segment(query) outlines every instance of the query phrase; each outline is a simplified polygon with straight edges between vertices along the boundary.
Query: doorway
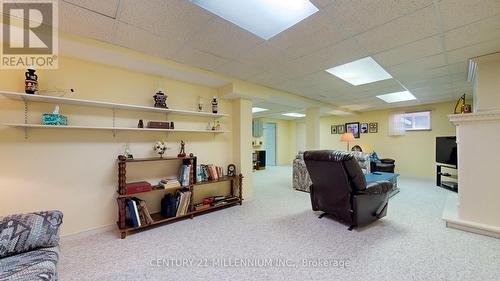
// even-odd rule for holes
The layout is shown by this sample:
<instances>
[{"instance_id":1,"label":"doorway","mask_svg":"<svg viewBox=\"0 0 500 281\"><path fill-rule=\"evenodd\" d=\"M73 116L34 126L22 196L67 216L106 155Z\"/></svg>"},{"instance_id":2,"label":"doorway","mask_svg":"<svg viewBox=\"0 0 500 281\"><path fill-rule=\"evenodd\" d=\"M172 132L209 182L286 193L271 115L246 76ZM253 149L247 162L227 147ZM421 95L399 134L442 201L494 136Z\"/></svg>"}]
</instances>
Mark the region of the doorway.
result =
<instances>
[{"instance_id":1,"label":"doorway","mask_svg":"<svg viewBox=\"0 0 500 281\"><path fill-rule=\"evenodd\" d=\"M266 166L276 166L276 149L277 151L276 142L276 124L274 123L264 123L263 126L264 144L266 152Z\"/></svg>"}]
</instances>

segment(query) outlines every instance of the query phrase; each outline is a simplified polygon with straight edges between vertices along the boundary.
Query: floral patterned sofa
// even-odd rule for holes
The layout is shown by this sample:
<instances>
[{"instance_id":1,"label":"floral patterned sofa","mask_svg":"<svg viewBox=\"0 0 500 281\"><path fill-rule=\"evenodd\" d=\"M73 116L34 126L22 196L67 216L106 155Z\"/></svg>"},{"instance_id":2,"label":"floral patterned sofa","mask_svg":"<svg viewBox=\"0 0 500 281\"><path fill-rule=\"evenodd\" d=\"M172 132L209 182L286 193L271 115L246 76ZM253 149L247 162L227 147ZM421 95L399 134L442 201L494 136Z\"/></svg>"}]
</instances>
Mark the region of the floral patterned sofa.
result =
<instances>
[{"instance_id":1,"label":"floral patterned sofa","mask_svg":"<svg viewBox=\"0 0 500 281\"><path fill-rule=\"evenodd\" d=\"M59 211L47 211L27 214L18 214L4 217L0 217L0 280L21 281L58 280L57 265L59 258L59 228L62 223L63 214Z\"/></svg>"},{"instance_id":2,"label":"floral patterned sofa","mask_svg":"<svg viewBox=\"0 0 500 281\"><path fill-rule=\"evenodd\" d=\"M303 151L299 151L295 158L293 162L293 188L300 191L309 192L309 187L311 186L312 182L307 171L306 165L303 159ZM353 154L365 175L370 173L371 166L370 163L370 159L371 153L367 153L355 151L350 151L349 153Z\"/></svg>"}]
</instances>

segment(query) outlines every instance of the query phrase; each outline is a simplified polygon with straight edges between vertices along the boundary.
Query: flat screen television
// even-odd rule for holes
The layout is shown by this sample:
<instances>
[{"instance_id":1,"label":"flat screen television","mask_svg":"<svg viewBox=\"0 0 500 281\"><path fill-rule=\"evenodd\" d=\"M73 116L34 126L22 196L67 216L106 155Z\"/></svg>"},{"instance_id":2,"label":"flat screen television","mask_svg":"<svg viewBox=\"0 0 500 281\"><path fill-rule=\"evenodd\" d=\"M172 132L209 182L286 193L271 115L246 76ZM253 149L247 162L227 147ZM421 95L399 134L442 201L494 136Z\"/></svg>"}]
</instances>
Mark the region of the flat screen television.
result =
<instances>
[{"instance_id":1,"label":"flat screen television","mask_svg":"<svg viewBox=\"0 0 500 281\"><path fill-rule=\"evenodd\" d=\"M457 166L457 151L456 136L449 136L447 137L436 137L436 162L438 163L445 164L453 166Z\"/></svg>"}]
</instances>

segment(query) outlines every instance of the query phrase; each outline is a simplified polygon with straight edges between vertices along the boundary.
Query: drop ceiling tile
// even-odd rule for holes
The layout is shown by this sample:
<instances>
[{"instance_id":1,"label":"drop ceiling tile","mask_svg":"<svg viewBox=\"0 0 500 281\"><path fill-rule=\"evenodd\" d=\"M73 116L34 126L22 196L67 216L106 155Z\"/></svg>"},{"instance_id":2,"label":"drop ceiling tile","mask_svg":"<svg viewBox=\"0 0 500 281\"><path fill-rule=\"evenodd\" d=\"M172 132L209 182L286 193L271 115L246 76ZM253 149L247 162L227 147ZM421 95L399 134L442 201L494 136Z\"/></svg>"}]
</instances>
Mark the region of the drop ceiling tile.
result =
<instances>
[{"instance_id":1,"label":"drop ceiling tile","mask_svg":"<svg viewBox=\"0 0 500 281\"><path fill-rule=\"evenodd\" d=\"M440 38L437 36L433 36L412 43L391 49L377 54L373 56L376 61L384 67L388 67L425 57L434 55L438 54L442 52L442 48Z\"/></svg>"},{"instance_id":2,"label":"drop ceiling tile","mask_svg":"<svg viewBox=\"0 0 500 281\"><path fill-rule=\"evenodd\" d=\"M447 52L449 63L453 63L465 61L471 58L492 53L500 51L500 38L494 39L477 44Z\"/></svg>"},{"instance_id":3,"label":"drop ceiling tile","mask_svg":"<svg viewBox=\"0 0 500 281\"><path fill-rule=\"evenodd\" d=\"M445 42L447 50L452 50L457 49L476 44L483 42L489 41L495 39L500 39L500 15L499 15L459 28L455 29L451 31L445 33Z\"/></svg>"},{"instance_id":4,"label":"drop ceiling tile","mask_svg":"<svg viewBox=\"0 0 500 281\"><path fill-rule=\"evenodd\" d=\"M360 103L362 104L346 104L342 105L342 108L345 108L352 111L361 111L366 110L374 107L373 106L373 105L364 103L366 104Z\"/></svg>"},{"instance_id":5,"label":"drop ceiling tile","mask_svg":"<svg viewBox=\"0 0 500 281\"><path fill-rule=\"evenodd\" d=\"M333 45L332 45L313 53L295 60L290 63L293 65L301 69L304 75L328 69L366 56L365 50L353 39L348 39Z\"/></svg>"},{"instance_id":6,"label":"drop ceiling tile","mask_svg":"<svg viewBox=\"0 0 500 281\"><path fill-rule=\"evenodd\" d=\"M115 18L118 6L119 0L110 0L106 1L98 0L64 0L64 2L67 2L84 8L107 16L113 18Z\"/></svg>"},{"instance_id":7,"label":"drop ceiling tile","mask_svg":"<svg viewBox=\"0 0 500 281\"><path fill-rule=\"evenodd\" d=\"M294 79L294 82L300 85L304 88L307 88L315 86L325 90L336 88L336 89L340 88L344 88L349 87L339 79L332 79L332 75L323 70L310 74L306 75L302 77Z\"/></svg>"},{"instance_id":8,"label":"drop ceiling tile","mask_svg":"<svg viewBox=\"0 0 500 281\"><path fill-rule=\"evenodd\" d=\"M418 72L411 72L403 74L399 74L397 75L397 79L404 85L417 82L424 80L440 77L449 75L449 68L448 70L449 65L444 65L442 66L433 68Z\"/></svg>"},{"instance_id":9,"label":"drop ceiling tile","mask_svg":"<svg viewBox=\"0 0 500 281\"><path fill-rule=\"evenodd\" d=\"M178 51L175 56L175 60L181 63L201 68L206 70L213 71L218 67L222 65L230 62L230 60L208 53L203 52L195 49L190 46L186 46Z\"/></svg>"},{"instance_id":10,"label":"drop ceiling tile","mask_svg":"<svg viewBox=\"0 0 500 281\"><path fill-rule=\"evenodd\" d=\"M432 78L426 80L422 80L410 83L405 84L406 87L412 90L418 89L421 88L429 88L434 87L445 84L449 84L451 83L451 79L449 75L445 75L440 77Z\"/></svg>"},{"instance_id":11,"label":"drop ceiling tile","mask_svg":"<svg viewBox=\"0 0 500 281\"><path fill-rule=\"evenodd\" d=\"M461 72L450 74L450 78L452 82L456 83L467 82L467 72L463 71L464 72Z\"/></svg>"},{"instance_id":12,"label":"drop ceiling tile","mask_svg":"<svg viewBox=\"0 0 500 281\"><path fill-rule=\"evenodd\" d=\"M395 77L398 78L401 76L418 74L436 69L447 65L443 54L439 54L434 56L428 57L394 66L387 69L387 71Z\"/></svg>"},{"instance_id":13,"label":"drop ceiling tile","mask_svg":"<svg viewBox=\"0 0 500 281\"><path fill-rule=\"evenodd\" d=\"M177 48L177 45L173 44L174 42L157 36L144 30L128 24L122 22L118 22L113 42L118 45L138 51L147 53L148 54L163 57L171 57Z\"/></svg>"},{"instance_id":14,"label":"drop ceiling tile","mask_svg":"<svg viewBox=\"0 0 500 281\"><path fill-rule=\"evenodd\" d=\"M468 71L468 61L465 60L463 61L451 64L448 65L448 67L450 74L465 73L469 72Z\"/></svg>"},{"instance_id":15,"label":"drop ceiling tile","mask_svg":"<svg viewBox=\"0 0 500 281\"><path fill-rule=\"evenodd\" d=\"M379 94L384 92L387 93L391 93L388 91L392 91L395 92L399 90L401 91L405 90L401 85L396 79L389 79L372 83L371 83L358 86L351 86L354 88L358 91L361 92L365 93L370 92L377 93Z\"/></svg>"},{"instance_id":16,"label":"drop ceiling tile","mask_svg":"<svg viewBox=\"0 0 500 281\"><path fill-rule=\"evenodd\" d=\"M112 37L115 26L115 20L103 15L87 10L66 2L59 2L59 28L64 31L70 33L93 39L104 41L110 41Z\"/></svg>"},{"instance_id":17,"label":"drop ceiling tile","mask_svg":"<svg viewBox=\"0 0 500 281\"><path fill-rule=\"evenodd\" d=\"M264 43L257 45L256 47L245 52L239 56L238 60L243 63L260 67L267 69L273 68L273 66L279 67L293 59L293 57L284 51L280 49L274 47L265 41Z\"/></svg>"},{"instance_id":18,"label":"drop ceiling tile","mask_svg":"<svg viewBox=\"0 0 500 281\"><path fill-rule=\"evenodd\" d=\"M442 18L444 31L446 31L484 19L488 17L500 14L500 1L496 0L441 0L439 3L439 7Z\"/></svg>"},{"instance_id":19,"label":"drop ceiling tile","mask_svg":"<svg viewBox=\"0 0 500 281\"><path fill-rule=\"evenodd\" d=\"M296 58L306 55L335 43L339 42L349 37L347 33L331 23L324 12L320 11L272 38L269 41L270 44L281 49L285 50L290 54Z\"/></svg>"},{"instance_id":20,"label":"drop ceiling tile","mask_svg":"<svg viewBox=\"0 0 500 281\"><path fill-rule=\"evenodd\" d=\"M249 32L248 32L229 22L219 18L216 18L208 24L192 37L187 43L198 50L210 53L224 58L237 59L246 52L256 47L260 44L264 42L262 39Z\"/></svg>"},{"instance_id":21,"label":"drop ceiling tile","mask_svg":"<svg viewBox=\"0 0 500 281\"><path fill-rule=\"evenodd\" d=\"M177 0L168 0L170 1L158 0L141 1L131 0L121 0L121 6L118 15L118 20L143 29L151 33L174 42L185 42L197 32L213 18L212 15L187 1Z\"/></svg>"},{"instance_id":22,"label":"drop ceiling tile","mask_svg":"<svg viewBox=\"0 0 500 281\"><path fill-rule=\"evenodd\" d=\"M255 83L260 84L271 87L274 87L275 85L279 85L287 81L287 77L283 74L278 72L270 71L264 71L266 72L261 72L251 76L247 78L247 80Z\"/></svg>"},{"instance_id":23,"label":"drop ceiling tile","mask_svg":"<svg viewBox=\"0 0 500 281\"><path fill-rule=\"evenodd\" d=\"M365 49L372 53L376 53L423 39L430 36L437 35L439 31L434 8L431 6L420 10L410 15L405 16L392 21L355 37Z\"/></svg>"},{"instance_id":24,"label":"drop ceiling tile","mask_svg":"<svg viewBox=\"0 0 500 281\"><path fill-rule=\"evenodd\" d=\"M327 7L329 5L330 5L336 1L334 0L311 0L311 4L312 3L319 9Z\"/></svg>"},{"instance_id":25,"label":"drop ceiling tile","mask_svg":"<svg viewBox=\"0 0 500 281\"><path fill-rule=\"evenodd\" d=\"M245 80L252 76L264 71L264 70L258 68L254 66L241 63L237 61L230 61L229 63L218 66L215 69L215 71L224 74L228 75L228 76Z\"/></svg>"},{"instance_id":26,"label":"drop ceiling tile","mask_svg":"<svg viewBox=\"0 0 500 281\"><path fill-rule=\"evenodd\" d=\"M432 5L433 0L380 0L376 1L370 0L359 0L355 1L349 0L337 0L331 5L325 8L325 12L329 14L330 18L336 25L345 30L352 36L367 31L376 27L397 19L405 15L412 14L418 10Z\"/></svg>"}]
</instances>

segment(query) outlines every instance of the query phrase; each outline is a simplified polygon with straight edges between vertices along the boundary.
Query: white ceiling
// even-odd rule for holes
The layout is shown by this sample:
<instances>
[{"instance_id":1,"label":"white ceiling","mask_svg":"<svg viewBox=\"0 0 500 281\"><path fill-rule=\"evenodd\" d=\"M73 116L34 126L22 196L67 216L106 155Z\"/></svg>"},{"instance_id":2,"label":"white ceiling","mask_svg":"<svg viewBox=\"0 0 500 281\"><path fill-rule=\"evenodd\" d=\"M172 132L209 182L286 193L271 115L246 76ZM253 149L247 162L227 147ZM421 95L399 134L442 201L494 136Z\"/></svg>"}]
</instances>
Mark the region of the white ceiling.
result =
<instances>
[{"instance_id":1,"label":"white ceiling","mask_svg":"<svg viewBox=\"0 0 500 281\"><path fill-rule=\"evenodd\" d=\"M126 47L135 50L275 88L355 111L363 111L396 106L404 106L454 100L465 92L470 93L473 87L466 80L467 60L472 57L500 51L500 0L312 0L320 11L284 32L266 41L212 14L185 0L150 0L146 1L128 0L60 0L60 28L64 31ZM325 72L323 70L370 55L395 78L360 86L353 86ZM374 96L402 90L407 87L418 100L389 105Z\"/></svg>"}]
</instances>

